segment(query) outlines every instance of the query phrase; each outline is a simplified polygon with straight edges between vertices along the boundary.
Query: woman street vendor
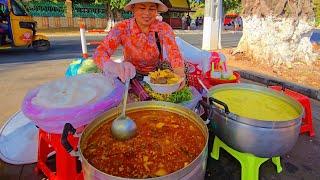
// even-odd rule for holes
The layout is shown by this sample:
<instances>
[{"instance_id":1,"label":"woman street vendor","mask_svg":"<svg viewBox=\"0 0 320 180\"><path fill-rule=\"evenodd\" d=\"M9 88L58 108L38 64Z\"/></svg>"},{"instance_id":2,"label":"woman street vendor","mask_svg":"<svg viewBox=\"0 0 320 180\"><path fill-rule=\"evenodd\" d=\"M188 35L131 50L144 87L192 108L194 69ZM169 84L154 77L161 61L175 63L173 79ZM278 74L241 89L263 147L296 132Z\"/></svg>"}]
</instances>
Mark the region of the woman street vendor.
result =
<instances>
[{"instance_id":1,"label":"woman street vendor","mask_svg":"<svg viewBox=\"0 0 320 180\"><path fill-rule=\"evenodd\" d=\"M98 46L94 55L94 60L98 67L108 74L113 74L118 77L123 81L133 78L137 74L147 75L148 73L156 70L161 61L167 60L162 55L164 51L168 61L174 73L182 77L185 77L184 68L184 62L175 40L175 36L171 27L167 23L156 20L158 12L165 12L169 9L159 0L131 0L124 8L125 11L131 11L133 14L133 18L119 22L111 30L100 45ZM123 51L124 57L123 62L119 63L110 60L110 58L119 45L123 45Z\"/></svg>"}]
</instances>

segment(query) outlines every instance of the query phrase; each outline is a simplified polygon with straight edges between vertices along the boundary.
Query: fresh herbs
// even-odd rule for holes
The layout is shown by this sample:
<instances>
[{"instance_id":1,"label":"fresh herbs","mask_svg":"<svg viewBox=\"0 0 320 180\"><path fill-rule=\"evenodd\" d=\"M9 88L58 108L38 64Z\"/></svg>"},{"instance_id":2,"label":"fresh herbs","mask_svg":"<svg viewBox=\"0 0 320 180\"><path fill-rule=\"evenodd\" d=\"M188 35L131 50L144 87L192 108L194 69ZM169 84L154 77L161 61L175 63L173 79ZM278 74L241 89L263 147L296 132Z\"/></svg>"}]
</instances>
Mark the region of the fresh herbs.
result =
<instances>
[{"instance_id":1,"label":"fresh herbs","mask_svg":"<svg viewBox=\"0 0 320 180\"><path fill-rule=\"evenodd\" d=\"M175 92L170 95L168 99L169 99L169 102L178 103L191 100L192 98L192 93L189 87L185 87L179 91Z\"/></svg>"},{"instance_id":2,"label":"fresh herbs","mask_svg":"<svg viewBox=\"0 0 320 180\"><path fill-rule=\"evenodd\" d=\"M189 87L185 87L178 91L171 94L162 94L154 92L148 84L144 84L144 87L147 93L154 99L159 101L163 101L175 103L179 103L187 101L190 101L192 98L192 93Z\"/></svg>"}]
</instances>

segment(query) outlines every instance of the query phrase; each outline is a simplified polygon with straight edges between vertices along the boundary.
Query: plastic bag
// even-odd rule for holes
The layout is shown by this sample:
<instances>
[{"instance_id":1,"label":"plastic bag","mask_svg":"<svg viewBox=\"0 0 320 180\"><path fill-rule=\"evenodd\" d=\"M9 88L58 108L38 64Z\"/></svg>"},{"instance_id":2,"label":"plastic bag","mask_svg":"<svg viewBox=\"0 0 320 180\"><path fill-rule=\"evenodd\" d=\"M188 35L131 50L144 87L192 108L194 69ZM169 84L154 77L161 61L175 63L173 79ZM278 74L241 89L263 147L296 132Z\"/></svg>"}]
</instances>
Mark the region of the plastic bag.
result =
<instances>
[{"instance_id":1,"label":"plastic bag","mask_svg":"<svg viewBox=\"0 0 320 180\"><path fill-rule=\"evenodd\" d=\"M317 30L313 31L313 32L310 38L311 43L317 44L320 45L320 30L316 31Z\"/></svg>"},{"instance_id":2,"label":"plastic bag","mask_svg":"<svg viewBox=\"0 0 320 180\"><path fill-rule=\"evenodd\" d=\"M182 39L178 37L176 37L176 42L185 61L193 64L197 65L199 69L200 69L204 72L208 72L211 69L210 60L212 57L218 55L218 59L219 58L225 62L226 60L226 56L220 52L214 53L216 52L211 52L204 50L199 49L196 47L195 47Z\"/></svg>"},{"instance_id":3,"label":"plastic bag","mask_svg":"<svg viewBox=\"0 0 320 180\"><path fill-rule=\"evenodd\" d=\"M187 42L182 39L178 37L176 37L176 42L185 61L189 62L193 64L198 64L201 69L201 70L205 72L209 70L210 67L209 63L211 55L211 52L199 49L193 46Z\"/></svg>"},{"instance_id":4,"label":"plastic bag","mask_svg":"<svg viewBox=\"0 0 320 180\"><path fill-rule=\"evenodd\" d=\"M40 128L47 132L52 133L56 133L61 134L65 123L69 122L76 128L89 124L93 120L104 112L118 105L122 99L122 95L124 91L124 85L120 81L116 80L115 83L115 89L109 95L90 103L73 107L65 108L47 108L36 105L32 103L32 99L36 96L39 90L39 87L28 92L23 101L22 108L22 112L30 119Z\"/></svg>"},{"instance_id":5,"label":"plastic bag","mask_svg":"<svg viewBox=\"0 0 320 180\"><path fill-rule=\"evenodd\" d=\"M93 59L88 58L90 59L78 58L80 59L76 59L71 62L66 71L65 76L68 77L75 76L79 74L90 73L96 73L101 72L94 62Z\"/></svg>"}]
</instances>

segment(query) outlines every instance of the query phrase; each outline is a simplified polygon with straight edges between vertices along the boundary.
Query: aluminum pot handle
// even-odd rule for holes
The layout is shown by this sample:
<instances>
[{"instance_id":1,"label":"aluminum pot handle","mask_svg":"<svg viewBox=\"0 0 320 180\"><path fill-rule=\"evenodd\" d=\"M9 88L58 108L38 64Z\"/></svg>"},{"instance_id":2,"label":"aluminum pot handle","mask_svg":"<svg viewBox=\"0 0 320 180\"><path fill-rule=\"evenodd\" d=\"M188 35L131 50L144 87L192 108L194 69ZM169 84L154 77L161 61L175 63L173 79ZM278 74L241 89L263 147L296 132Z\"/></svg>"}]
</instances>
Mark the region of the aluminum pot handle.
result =
<instances>
[{"instance_id":1,"label":"aluminum pot handle","mask_svg":"<svg viewBox=\"0 0 320 180\"><path fill-rule=\"evenodd\" d=\"M267 86L268 88L271 84L280 85L281 86L281 90L284 91L285 91L286 88L284 83L282 82L281 82L274 80L268 80L267 82Z\"/></svg>"},{"instance_id":2,"label":"aluminum pot handle","mask_svg":"<svg viewBox=\"0 0 320 180\"><path fill-rule=\"evenodd\" d=\"M67 138L68 138L69 133L71 133L73 136L76 132L76 129L71 125L73 124L67 123L64 125L63 132L61 138L61 143L67 152L69 153L73 151L73 148L70 143L69 143Z\"/></svg>"},{"instance_id":3,"label":"aluminum pot handle","mask_svg":"<svg viewBox=\"0 0 320 180\"><path fill-rule=\"evenodd\" d=\"M209 100L211 104L216 103L223 106L226 114L229 114L230 112L228 107L227 104L219 100L212 97L210 97Z\"/></svg>"}]
</instances>

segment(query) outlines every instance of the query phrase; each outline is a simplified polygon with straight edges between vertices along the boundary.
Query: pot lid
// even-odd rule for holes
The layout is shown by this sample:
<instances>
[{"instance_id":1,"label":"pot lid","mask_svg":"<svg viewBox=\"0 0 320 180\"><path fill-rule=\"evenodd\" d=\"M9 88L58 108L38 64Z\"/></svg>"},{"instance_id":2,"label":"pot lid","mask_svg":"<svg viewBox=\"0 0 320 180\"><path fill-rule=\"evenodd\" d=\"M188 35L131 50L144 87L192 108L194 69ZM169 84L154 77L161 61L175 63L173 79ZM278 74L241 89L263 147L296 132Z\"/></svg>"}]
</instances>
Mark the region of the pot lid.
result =
<instances>
[{"instance_id":1,"label":"pot lid","mask_svg":"<svg viewBox=\"0 0 320 180\"><path fill-rule=\"evenodd\" d=\"M8 119L4 125L0 129L0 159L8 163L18 165L23 164L27 164L37 162L38 138L38 130L34 123L29 119L20 111L19 111Z\"/></svg>"}]
</instances>

